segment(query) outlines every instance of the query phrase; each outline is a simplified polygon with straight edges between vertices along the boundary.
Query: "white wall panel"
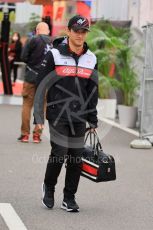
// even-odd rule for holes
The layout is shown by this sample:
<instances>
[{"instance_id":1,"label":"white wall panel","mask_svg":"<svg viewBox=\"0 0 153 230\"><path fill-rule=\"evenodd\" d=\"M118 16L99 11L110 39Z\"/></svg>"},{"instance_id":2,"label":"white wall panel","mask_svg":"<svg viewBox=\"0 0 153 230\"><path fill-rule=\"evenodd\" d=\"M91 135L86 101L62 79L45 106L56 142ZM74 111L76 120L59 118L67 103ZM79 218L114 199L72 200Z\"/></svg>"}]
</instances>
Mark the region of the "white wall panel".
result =
<instances>
[{"instance_id":1,"label":"white wall panel","mask_svg":"<svg viewBox=\"0 0 153 230\"><path fill-rule=\"evenodd\" d=\"M104 19L119 20L127 20L128 18L128 0L92 0L92 10L91 14L92 18L99 18L104 17Z\"/></svg>"},{"instance_id":2,"label":"white wall panel","mask_svg":"<svg viewBox=\"0 0 153 230\"><path fill-rule=\"evenodd\" d=\"M26 23L28 22L31 15L31 13L35 13L41 16L42 14L42 6L38 5L32 5L29 3L17 3L16 6L16 23Z\"/></svg>"}]
</instances>

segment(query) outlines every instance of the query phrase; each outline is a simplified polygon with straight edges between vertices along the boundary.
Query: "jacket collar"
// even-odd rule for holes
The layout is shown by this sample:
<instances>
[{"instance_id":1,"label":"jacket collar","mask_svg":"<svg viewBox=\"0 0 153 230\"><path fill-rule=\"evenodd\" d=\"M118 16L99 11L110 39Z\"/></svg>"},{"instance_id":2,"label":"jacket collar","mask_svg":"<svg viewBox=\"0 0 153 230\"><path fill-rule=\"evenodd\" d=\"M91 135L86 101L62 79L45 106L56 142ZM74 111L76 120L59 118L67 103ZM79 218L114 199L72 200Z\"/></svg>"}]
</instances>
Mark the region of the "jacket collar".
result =
<instances>
[{"instance_id":1,"label":"jacket collar","mask_svg":"<svg viewBox=\"0 0 153 230\"><path fill-rule=\"evenodd\" d=\"M64 38L59 38L58 40L56 39L53 43L54 48L57 48L59 50L60 54L64 55L65 56L76 56L76 54L74 52L70 51L68 43L68 37L62 37ZM88 48L88 46L86 42L85 42L83 46L83 53L81 54L85 54L87 52Z\"/></svg>"}]
</instances>

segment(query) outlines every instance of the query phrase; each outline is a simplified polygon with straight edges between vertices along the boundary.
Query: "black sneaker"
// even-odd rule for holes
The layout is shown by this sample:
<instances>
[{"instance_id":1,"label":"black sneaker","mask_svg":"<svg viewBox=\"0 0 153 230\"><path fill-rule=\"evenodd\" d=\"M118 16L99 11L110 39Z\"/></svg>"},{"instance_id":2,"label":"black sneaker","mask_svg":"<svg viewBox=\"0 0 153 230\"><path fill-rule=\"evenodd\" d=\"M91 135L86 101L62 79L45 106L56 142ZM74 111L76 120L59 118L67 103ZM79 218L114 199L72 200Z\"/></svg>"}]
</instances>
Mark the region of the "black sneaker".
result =
<instances>
[{"instance_id":1,"label":"black sneaker","mask_svg":"<svg viewBox=\"0 0 153 230\"><path fill-rule=\"evenodd\" d=\"M48 188L47 187L43 182L42 187L42 204L46 207L50 209L52 209L54 205L54 192L52 191Z\"/></svg>"},{"instance_id":2,"label":"black sneaker","mask_svg":"<svg viewBox=\"0 0 153 230\"><path fill-rule=\"evenodd\" d=\"M61 208L67 211L68 212L79 212L79 207L75 200L76 199L64 199L62 203Z\"/></svg>"}]
</instances>

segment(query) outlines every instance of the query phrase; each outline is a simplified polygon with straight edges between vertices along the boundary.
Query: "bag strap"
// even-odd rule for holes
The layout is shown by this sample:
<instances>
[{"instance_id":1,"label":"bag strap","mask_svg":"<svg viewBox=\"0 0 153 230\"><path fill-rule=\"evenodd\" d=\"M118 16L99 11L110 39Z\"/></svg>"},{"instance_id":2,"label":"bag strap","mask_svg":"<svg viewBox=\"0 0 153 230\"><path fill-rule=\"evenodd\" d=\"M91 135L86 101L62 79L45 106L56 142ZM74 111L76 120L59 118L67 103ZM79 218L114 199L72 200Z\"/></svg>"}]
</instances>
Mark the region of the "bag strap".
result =
<instances>
[{"instance_id":1,"label":"bag strap","mask_svg":"<svg viewBox=\"0 0 153 230\"><path fill-rule=\"evenodd\" d=\"M96 144L95 146L96 141L96 137L95 134L88 129L87 128L87 132L88 132L85 139L84 143L86 143L88 138L90 137L90 145L94 147L95 150Z\"/></svg>"},{"instance_id":2,"label":"bag strap","mask_svg":"<svg viewBox=\"0 0 153 230\"><path fill-rule=\"evenodd\" d=\"M102 145L101 144L97 133L95 129L94 133L97 140L96 148L100 149L98 150L103 150Z\"/></svg>"},{"instance_id":3,"label":"bag strap","mask_svg":"<svg viewBox=\"0 0 153 230\"><path fill-rule=\"evenodd\" d=\"M40 37L44 44L47 45L47 44L50 45L52 44L51 39L50 42L48 42L44 39L42 35L40 35Z\"/></svg>"},{"instance_id":4,"label":"bag strap","mask_svg":"<svg viewBox=\"0 0 153 230\"><path fill-rule=\"evenodd\" d=\"M85 139L84 143L86 144L88 138L90 137L90 144L94 150L96 150L98 156L99 149L100 150L102 150L102 146L99 139L98 135L96 131L92 132L88 129L87 132L88 132Z\"/></svg>"}]
</instances>

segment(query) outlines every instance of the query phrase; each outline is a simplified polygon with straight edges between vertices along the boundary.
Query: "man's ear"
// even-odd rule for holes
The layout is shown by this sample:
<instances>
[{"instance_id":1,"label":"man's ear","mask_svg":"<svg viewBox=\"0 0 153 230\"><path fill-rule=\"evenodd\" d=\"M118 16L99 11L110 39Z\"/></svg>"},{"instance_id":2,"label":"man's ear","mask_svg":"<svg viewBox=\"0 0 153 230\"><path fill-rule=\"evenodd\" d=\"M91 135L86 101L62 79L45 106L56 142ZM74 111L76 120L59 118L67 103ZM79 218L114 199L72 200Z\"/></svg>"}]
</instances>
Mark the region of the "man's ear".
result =
<instances>
[{"instance_id":1,"label":"man's ear","mask_svg":"<svg viewBox=\"0 0 153 230\"><path fill-rule=\"evenodd\" d=\"M34 31L37 36L39 33L39 29L36 27Z\"/></svg>"},{"instance_id":2,"label":"man's ear","mask_svg":"<svg viewBox=\"0 0 153 230\"><path fill-rule=\"evenodd\" d=\"M65 30L67 36L69 36L70 31L68 27L66 27Z\"/></svg>"}]
</instances>

